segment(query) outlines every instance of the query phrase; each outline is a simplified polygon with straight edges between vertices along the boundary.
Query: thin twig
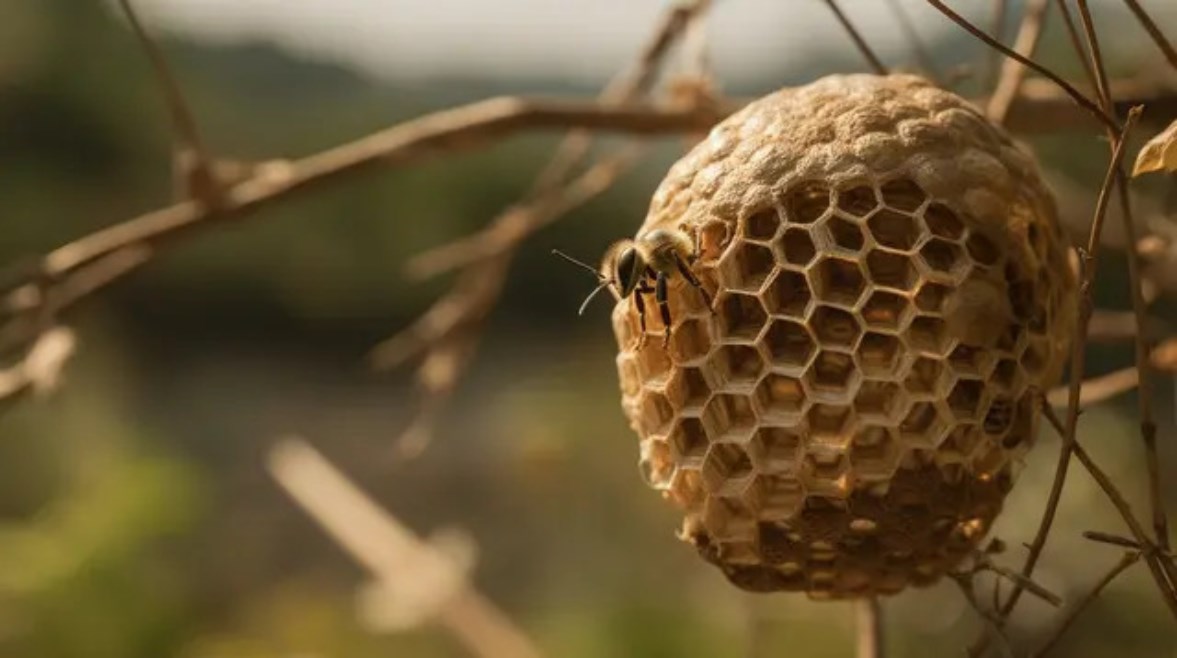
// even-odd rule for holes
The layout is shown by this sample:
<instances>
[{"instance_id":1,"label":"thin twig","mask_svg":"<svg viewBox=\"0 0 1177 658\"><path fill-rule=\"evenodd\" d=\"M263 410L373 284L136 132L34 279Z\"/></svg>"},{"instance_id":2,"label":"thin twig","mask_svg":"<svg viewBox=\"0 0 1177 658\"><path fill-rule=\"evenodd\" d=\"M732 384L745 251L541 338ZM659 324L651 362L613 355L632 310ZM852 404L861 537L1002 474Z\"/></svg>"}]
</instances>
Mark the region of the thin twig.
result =
<instances>
[{"instance_id":1,"label":"thin twig","mask_svg":"<svg viewBox=\"0 0 1177 658\"><path fill-rule=\"evenodd\" d=\"M1177 69L1177 49L1169 42L1148 13L1140 5L1136 0L1123 0L1136 17L1162 52L1170 64Z\"/></svg>"},{"instance_id":2,"label":"thin twig","mask_svg":"<svg viewBox=\"0 0 1177 658\"><path fill-rule=\"evenodd\" d=\"M910 16L902 4L901 0L887 0L892 14L904 36L904 41L912 51L919 66L932 81L939 83L943 82L942 75L934 59L913 23Z\"/></svg>"},{"instance_id":3,"label":"thin twig","mask_svg":"<svg viewBox=\"0 0 1177 658\"><path fill-rule=\"evenodd\" d=\"M996 39L1003 42L1005 38L1005 26L1009 12L1009 0L992 0L990 18L990 33ZM999 50L987 47L984 51L988 54L984 82L984 89L996 89L1004 58Z\"/></svg>"},{"instance_id":4,"label":"thin twig","mask_svg":"<svg viewBox=\"0 0 1177 658\"><path fill-rule=\"evenodd\" d=\"M1114 119L1104 112L1100 107L1060 76L1047 68L1016 52L993 38L945 5L941 0L925 0L931 5L942 13L948 18L991 47L999 50L1006 56L1014 59L1056 83L1070 97L1099 121L1120 133L1120 128Z\"/></svg>"},{"instance_id":5,"label":"thin twig","mask_svg":"<svg viewBox=\"0 0 1177 658\"><path fill-rule=\"evenodd\" d=\"M1082 598L1077 601L1052 635L1043 646L1031 655L1035 658L1040 658L1050 652L1083 611L1090 605L1115 578L1139 560L1140 556L1139 552L1126 552L1117 564L1112 567Z\"/></svg>"},{"instance_id":6,"label":"thin twig","mask_svg":"<svg viewBox=\"0 0 1177 658\"><path fill-rule=\"evenodd\" d=\"M867 597L855 601L856 619L856 658L884 658L885 654L884 625L881 606L877 597Z\"/></svg>"},{"instance_id":7,"label":"thin twig","mask_svg":"<svg viewBox=\"0 0 1177 658\"><path fill-rule=\"evenodd\" d=\"M1130 366L1107 374L1089 378L1082 382L1079 403L1081 407L1085 408L1097 403L1108 400L1135 390L1139 382L1139 374L1137 366ZM1045 399L1049 405L1057 407L1068 407L1071 389L1069 385L1063 385L1050 390Z\"/></svg>"},{"instance_id":8,"label":"thin twig","mask_svg":"<svg viewBox=\"0 0 1177 658\"><path fill-rule=\"evenodd\" d=\"M853 41L860 52L868 62L877 75L888 75L888 69L876 55L859 32L844 13L835 0L823 0Z\"/></svg>"},{"instance_id":9,"label":"thin twig","mask_svg":"<svg viewBox=\"0 0 1177 658\"><path fill-rule=\"evenodd\" d=\"M1089 54L1080 36L1069 7L1067 0L1056 0L1056 5L1063 19L1071 43L1085 72L1086 78L1094 89L1096 83L1096 77L1092 67Z\"/></svg>"},{"instance_id":10,"label":"thin twig","mask_svg":"<svg viewBox=\"0 0 1177 658\"><path fill-rule=\"evenodd\" d=\"M1026 66L1017 60L1008 58L1002 62L1001 72L986 110L987 116L996 123L1003 124L1025 77ZM1014 50L1028 58L1034 57L1045 23L1049 0L1030 0L1025 7L1017 36L1014 43Z\"/></svg>"}]
</instances>

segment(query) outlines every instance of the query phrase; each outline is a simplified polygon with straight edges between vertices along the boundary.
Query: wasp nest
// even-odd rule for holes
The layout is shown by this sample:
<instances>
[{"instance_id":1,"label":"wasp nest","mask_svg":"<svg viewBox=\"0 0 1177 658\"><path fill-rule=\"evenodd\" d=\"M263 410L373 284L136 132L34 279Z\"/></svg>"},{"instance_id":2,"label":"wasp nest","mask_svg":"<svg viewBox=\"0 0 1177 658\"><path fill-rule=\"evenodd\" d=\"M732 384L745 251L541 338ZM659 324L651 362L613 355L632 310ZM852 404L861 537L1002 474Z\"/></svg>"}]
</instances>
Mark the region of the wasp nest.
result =
<instances>
[{"instance_id":1,"label":"wasp nest","mask_svg":"<svg viewBox=\"0 0 1177 658\"><path fill-rule=\"evenodd\" d=\"M696 236L701 248L692 269L714 298L714 312L682 277L673 277L669 292L672 325L667 348L657 312L648 312L650 339L639 344L639 317L632 300L622 299L613 311L624 410L640 439L640 462L646 481L686 512L681 536L741 588L757 591L797 590L823 599L885 594L934 581L977 545L998 513L1018 463L1034 441L1037 424L1036 392L1057 382L1073 327L1075 282L1053 200L1031 159L966 101L915 76L835 76L760 99L724 122L670 170L657 191L639 235L663 227Z\"/></svg>"}]
</instances>

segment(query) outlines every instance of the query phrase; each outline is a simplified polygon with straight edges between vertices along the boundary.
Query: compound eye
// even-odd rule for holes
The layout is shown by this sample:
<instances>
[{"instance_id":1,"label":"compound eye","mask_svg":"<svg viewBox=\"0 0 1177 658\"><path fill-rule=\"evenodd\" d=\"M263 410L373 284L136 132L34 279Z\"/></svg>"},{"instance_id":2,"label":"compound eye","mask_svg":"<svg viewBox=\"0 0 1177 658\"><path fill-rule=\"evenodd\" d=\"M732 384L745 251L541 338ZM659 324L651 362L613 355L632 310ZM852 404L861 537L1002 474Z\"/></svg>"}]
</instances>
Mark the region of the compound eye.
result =
<instances>
[{"instance_id":1,"label":"compound eye","mask_svg":"<svg viewBox=\"0 0 1177 658\"><path fill-rule=\"evenodd\" d=\"M616 266L616 277L622 297L626 297L632 293L637 286L641 278L641 271L642 264L636 249L627 246L619 255Z\"/></svg>"}]
</instances>

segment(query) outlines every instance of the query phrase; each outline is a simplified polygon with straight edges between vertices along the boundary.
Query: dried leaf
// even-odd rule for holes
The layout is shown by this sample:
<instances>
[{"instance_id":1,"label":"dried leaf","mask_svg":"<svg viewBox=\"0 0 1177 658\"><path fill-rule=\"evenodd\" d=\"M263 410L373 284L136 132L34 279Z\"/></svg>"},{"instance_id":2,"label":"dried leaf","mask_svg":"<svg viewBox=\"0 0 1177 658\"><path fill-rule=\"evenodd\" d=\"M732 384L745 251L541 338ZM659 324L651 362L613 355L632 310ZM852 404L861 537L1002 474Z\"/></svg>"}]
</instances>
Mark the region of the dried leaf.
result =
<instances>
[{"instance_id":1,"label":"dried leaf","mask_svg":"<svg viewBox=\"0 0 1177 658\"><path fill-rule=\"evenodd\" d=\"M1133 172L1134 177L1146 173L1163 170L1170 172L1177 172L1177 121L1174 121L1171 125L1151 140L1141 149L1136 160Z\"/></svg>"}]
</instances>

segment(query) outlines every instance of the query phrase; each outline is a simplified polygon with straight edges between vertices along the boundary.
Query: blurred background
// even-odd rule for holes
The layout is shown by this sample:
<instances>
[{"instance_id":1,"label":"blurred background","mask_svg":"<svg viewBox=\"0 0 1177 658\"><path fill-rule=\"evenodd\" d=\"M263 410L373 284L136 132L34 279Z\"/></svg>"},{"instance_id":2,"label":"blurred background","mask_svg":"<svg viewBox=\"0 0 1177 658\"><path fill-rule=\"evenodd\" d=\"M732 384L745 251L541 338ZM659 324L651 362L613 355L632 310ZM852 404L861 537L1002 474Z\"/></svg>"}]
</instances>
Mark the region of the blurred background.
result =
<instances>
[{"instance_id":1,"label":"blurred background","mask_svg":"<svg viewBox=\"0 0 1177 658\"><path fill-rule=\"evenodd\" d=\"M556 246L595 262L609 242L633 233L661 175L686 144L664 139L648 161L609 192L528 241L474 363L425 455L396 464L389 446L411 417L414 401L408 373L376 377L363 363L368 348L414 319L449 283L407 281L402 269L407 257L478 229L527 188L556 138L528 135L485 150L352 180L195 237L78 308L70 318L81 342L62 389L49 398L26 401L0 416L0 656L18 658L280 658L467 655L435 625L389 635L362 623L355 594L370 578L285 496L263 468L267 449L282 435L301 433L391 512L423 535L459 527L478 546L473 581L553 656L851 656L853 617L848 603L811 603L801 596L750 597L737 591L674 536L679 515L641 483L634 438L619 409L612 338L604 302L579 319L574 312L592 280L548 255ZM667 2L620 0L572 3L549 0L140 0L138 4L163 45L214 153L244 160L307 154L434 109L498 94L591 95L637 51ZM147 63L115 8L97 0L6 0L0 4L0 264L46 251L86 233L170 201L169 123ZM748 97L833 72L866 69L822 2L720 0L712 24L715 64L725 93ZM1177 656L1177 635L1144 568L1139 565L1110 587L1064 640L1059 656ZM1067 598L1082 594L1119 556L1118 550L1082 540L1081 530L1121 531L1121 522L1084 472L1075 468L1036 580ZM957 655L980 626L954 587L944 584L887 600L889 643L897 656ZM1081 426L1088 446L1143 511L1143 464L1131 395L1091 409ZM1106 164L1106 144L1096 133L1029 137L1082 226ZM1009 543L1008 565L1018 566L1038 521L1055 462L1057 439L1044 432L994 532ZM1156 72L1164 63L1120 2L1094 2L1114 76ZM986 61L982 47L916 0L901 2L943 71ZM888 3L842 2L888 64L915 67ZM1059 613L1027 596L1009 629L1014 642L1031 646L1050 633ZM1172 381L1157 385L1163 468L1177 473ZM1050 21L1038 57L1069 76L1081 75L1059 21ZM1112 250L1102 266L1100 306L1126 308L1124 259ZM1132 363L1131 347L1093 348L1090 371L1100 374ZM1177 34L1177 6L1157 0L1144 3L1170 35ZM1146 202L1150 223L1166 222L1164 204ZM988 3L958 3L983 23ZM1161 300L1158 315L1173 315L1173 302Z\"/></svg>"}]
</instances>

